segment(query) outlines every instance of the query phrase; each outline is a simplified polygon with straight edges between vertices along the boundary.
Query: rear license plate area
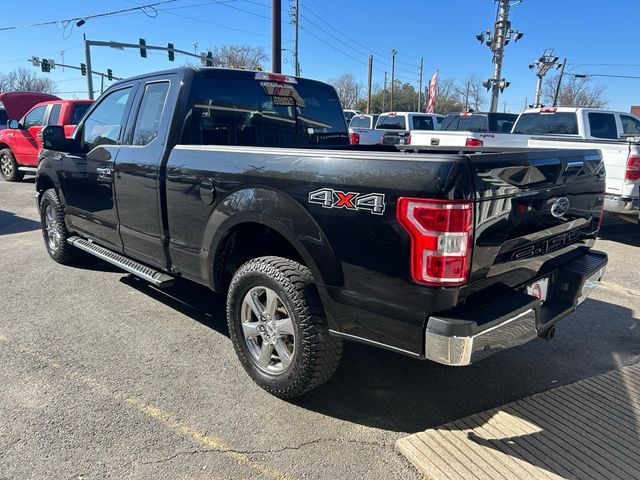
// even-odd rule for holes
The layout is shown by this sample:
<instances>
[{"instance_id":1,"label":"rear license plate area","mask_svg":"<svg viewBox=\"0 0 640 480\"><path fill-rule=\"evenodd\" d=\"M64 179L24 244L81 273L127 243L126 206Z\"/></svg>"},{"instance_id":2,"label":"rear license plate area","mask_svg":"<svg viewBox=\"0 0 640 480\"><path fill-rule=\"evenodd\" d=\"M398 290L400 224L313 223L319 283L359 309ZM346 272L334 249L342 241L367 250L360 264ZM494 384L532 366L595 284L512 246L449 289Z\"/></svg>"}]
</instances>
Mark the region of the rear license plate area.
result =
<instances>
[{"instance_id":1,"label":"rear license plate area","mask_svg":"<svg viewBox=\"0 0 640 480\"><path fill-rule=\"evenodd\" d=\"M547 299L549 289L549 285L550 277L545 277L534 282L526 286L526 293L537 298L542 306Z\"/></svg>"}]
</instances>

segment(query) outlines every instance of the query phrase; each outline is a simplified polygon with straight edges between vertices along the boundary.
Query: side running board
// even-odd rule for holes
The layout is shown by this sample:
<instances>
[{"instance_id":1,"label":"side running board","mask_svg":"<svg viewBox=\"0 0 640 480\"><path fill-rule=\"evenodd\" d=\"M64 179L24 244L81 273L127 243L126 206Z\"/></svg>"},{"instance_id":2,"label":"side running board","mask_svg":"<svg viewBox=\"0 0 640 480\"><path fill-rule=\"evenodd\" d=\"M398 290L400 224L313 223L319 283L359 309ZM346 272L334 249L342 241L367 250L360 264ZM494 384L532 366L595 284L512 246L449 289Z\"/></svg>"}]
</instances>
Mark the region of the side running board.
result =
<instances>
[{"instance_id":1,"label":"side running board","mask_svg":"<svg viewBox=\"0 0 640 480\"><path fill-rule=\"evenodd\" d=\"M76 236L72 236L67 240L70 244L101 259L114 265L147 281L160 288L168 287L175 283L175 278L167 274L144 265L136 261L89 241Z\"/></svg>"}]
</instances>

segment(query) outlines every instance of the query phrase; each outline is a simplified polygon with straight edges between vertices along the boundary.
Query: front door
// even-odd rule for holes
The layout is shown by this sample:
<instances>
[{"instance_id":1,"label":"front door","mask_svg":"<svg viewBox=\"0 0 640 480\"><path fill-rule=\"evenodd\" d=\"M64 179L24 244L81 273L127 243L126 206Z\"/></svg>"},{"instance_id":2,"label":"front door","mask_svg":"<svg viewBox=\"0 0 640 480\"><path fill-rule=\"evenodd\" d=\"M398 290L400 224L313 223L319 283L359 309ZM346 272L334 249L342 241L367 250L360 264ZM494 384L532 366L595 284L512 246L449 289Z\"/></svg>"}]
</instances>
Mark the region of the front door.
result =
<instances>
[{"instance_id":1,"label":"front door","mask_svg":"<svg viewBox=\"0 0 640 480\"><path fill-rule=\"evenodd\" d=\"M40 145L38 138L44 124L45 114L50 105L42 105L31 110L24 118L20 130L14 130L14 152L17 163L22 166L28 166L32 167L37 166L37 155L40 149Z\"/></svg>"},{"instance_id":2,"label":"front door","mask_svg":"<svg viewBox=\"0 0 640 480\"><path fill-rule=\"evenodd\" d=\"M130 107L134 94L135 84L131 83L111 92L99 99L96 105L80 125L76 134L80 153L66 155L64 159L64 179L68 218L72 228L109 247L122 251L122 244L118 230L118 221L113 184L114 180L115 160L119 152Z\"/></svg>"}]
</instances>

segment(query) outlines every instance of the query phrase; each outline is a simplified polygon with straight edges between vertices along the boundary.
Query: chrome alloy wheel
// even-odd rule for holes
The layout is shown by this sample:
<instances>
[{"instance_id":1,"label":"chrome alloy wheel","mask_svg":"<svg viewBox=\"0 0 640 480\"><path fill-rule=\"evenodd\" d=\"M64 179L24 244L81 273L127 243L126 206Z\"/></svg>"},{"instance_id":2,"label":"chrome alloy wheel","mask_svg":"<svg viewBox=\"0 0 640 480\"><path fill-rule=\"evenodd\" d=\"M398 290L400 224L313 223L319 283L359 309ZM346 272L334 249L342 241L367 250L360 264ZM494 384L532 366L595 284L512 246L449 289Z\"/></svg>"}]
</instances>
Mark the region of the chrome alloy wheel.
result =
<instances>
[{"instance_id":1,"label":"chrome alloy wheel","mask_svg":"<svg viewBox=\"0 0 640 480\"><path fill-rule=\"evenodd\" d=\"M271 375L280 375L287 371L293 361L295 353L295 329L289 312L276 292L266 287L258 286L249 290L243 300L241 307L241 325L245 341L252 359L258 368Z\"/></svg>"},{"instance_id":2,"label":"chrome alloy wheel","mask_svg":"<svg viewBox=\"0 0 640 480\"><path fill-rule=\"evenodd\" d=\"M0 169L5 177L10 177L13 173L14 168L13 163L11 159L8 155L4 154L5 155L0 156Z\"/></svg>"},{"instance_id":3,"label":"chrome alloy wheel","mask_svg":"<svg viewBox=\"0 0 640 480\"><path fill-rule=\"evenodd\" d=\"M59 231L58 223L56 219L55 212L53 206L50 204L46 206L44 218L45 222L45 227L47 238L47 243L51 251L54 252L58 250L62 237Z\"/></svg>"}]
</instances>

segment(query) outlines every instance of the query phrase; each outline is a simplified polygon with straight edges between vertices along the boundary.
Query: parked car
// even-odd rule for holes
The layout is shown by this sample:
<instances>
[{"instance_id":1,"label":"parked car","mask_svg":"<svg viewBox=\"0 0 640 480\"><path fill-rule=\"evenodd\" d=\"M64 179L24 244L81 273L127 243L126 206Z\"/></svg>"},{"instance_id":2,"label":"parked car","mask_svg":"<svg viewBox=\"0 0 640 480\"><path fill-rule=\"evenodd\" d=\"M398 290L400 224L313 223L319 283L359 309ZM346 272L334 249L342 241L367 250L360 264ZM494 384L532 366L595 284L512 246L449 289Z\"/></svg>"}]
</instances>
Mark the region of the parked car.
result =
<instances>
[{"instance_id":1,"label":"parked car","mask_svg":"<svg viewBox=\"0 0 640 480\"><path fill-rule=\"evenodd\" d=\"M53 100L39 103L26 113L20 121L14 120L9 120L7 129L0 131L0 175L7 181L18 181L22 179L25 173L36 173L38 153L42 147L41 130L46 125L63 125L65 135L69 136L93 101L89 100Z\"/></svg>"},{"instance_id":2,"label":"parked car","mask_svg":"<svg viewBox=\"0 0 640 480\"><path fill-rule=\"evenodd\" d=\"M553 338L556 323L579 307L603 275L608 255L591 250L599 229L604 187L600 153L594 150L530 151L497 153L431 154L399 152L395 146L351 146L335 88L318 81L265 72L204 68L186 68L135 77L115 83L92 106L68 140L61 126L45 126L36 189L45 246L52 259L66 265L82 249L162 288L180 277L227 293L227 320L231 339L241 364L257 385L282 398L296 397L325 382L338 367L343 340L357 341L413 357L460 367L539 337ZM580 175L567 175L579 161L584 167Z\"/></svg>"},{"instance_id":3,"label":"parked car","mask_svg":"<svg viewBox=\"0 0 640 480\"><path fill-rule=\"evenodd\" d=\"M484 132L495 132L510 133L515 122L519 114L511 113L489 112L462 112L460 113L451 113L446 116L442 123L440 130L445 131L461 131Z\"/></svg>"},{"instance_id":4,"label":"parked car","mask_svg":"<svg viewBox=\"0 0 640 480\"><path fill-rule=\"evenodd\" d=\"M351 144L370 145L377 145L382 144L382 137L384 132L375 128L379 115L375 114L371 115L367 114L353 116L349 125L349 136Z\"/></svg>"},{"instance_id":5,"label":"parked car","mask_svg":"<svg viewBox=\"0 0 640 480\"><path fill-rule=\"evenodd\" d=\"M375 129L383 130L383 144L390 145L402 145L409 144L410 140L410 132L414 130L419 131L431 131L439 129L444 119L444 115L413 112L388 112L380 115Z\"/></svg>"},{"instance_id":6,"label":"parked car","mask_svg":"<svg viewBox=\"0 0 640 480\"><path fill-rule=\"evenodd\" d=\"M639 199L640 175L640 118L629 113L599 109L570 107L548 107L524 110L516 120L511 133L473 132L411 132L411 146L450 146L530 148L576 148L599 149L602 154L607 175L606 186L605 210L623 219L638 223L640 219ZM575 174L582 173L575 166Z\"/></svg>"},{"instance_id":7,"label":"parked car","mask_svg":"<svg viewBox=\"0 0 640 480\"><path fill-rule=\"evenodd\" d=\"M359 115L363 112L357 110L345 109L347 110L343 110L345 119L347 126L349 126L350 122L354 116Z\"/></svg>"},{"instance_id":8,"label":"parked car","mask_svg":"<svg viewBox=\"0 0 640 480\"><path fill-rule=\"evenodd\" d=\"M35 105L38 103L53 100L60 100L54 95L37 92L6 92L0 94L0 129L6 128L8 120L12 118L20 118Z\"/></svg>"}]
</instances>

